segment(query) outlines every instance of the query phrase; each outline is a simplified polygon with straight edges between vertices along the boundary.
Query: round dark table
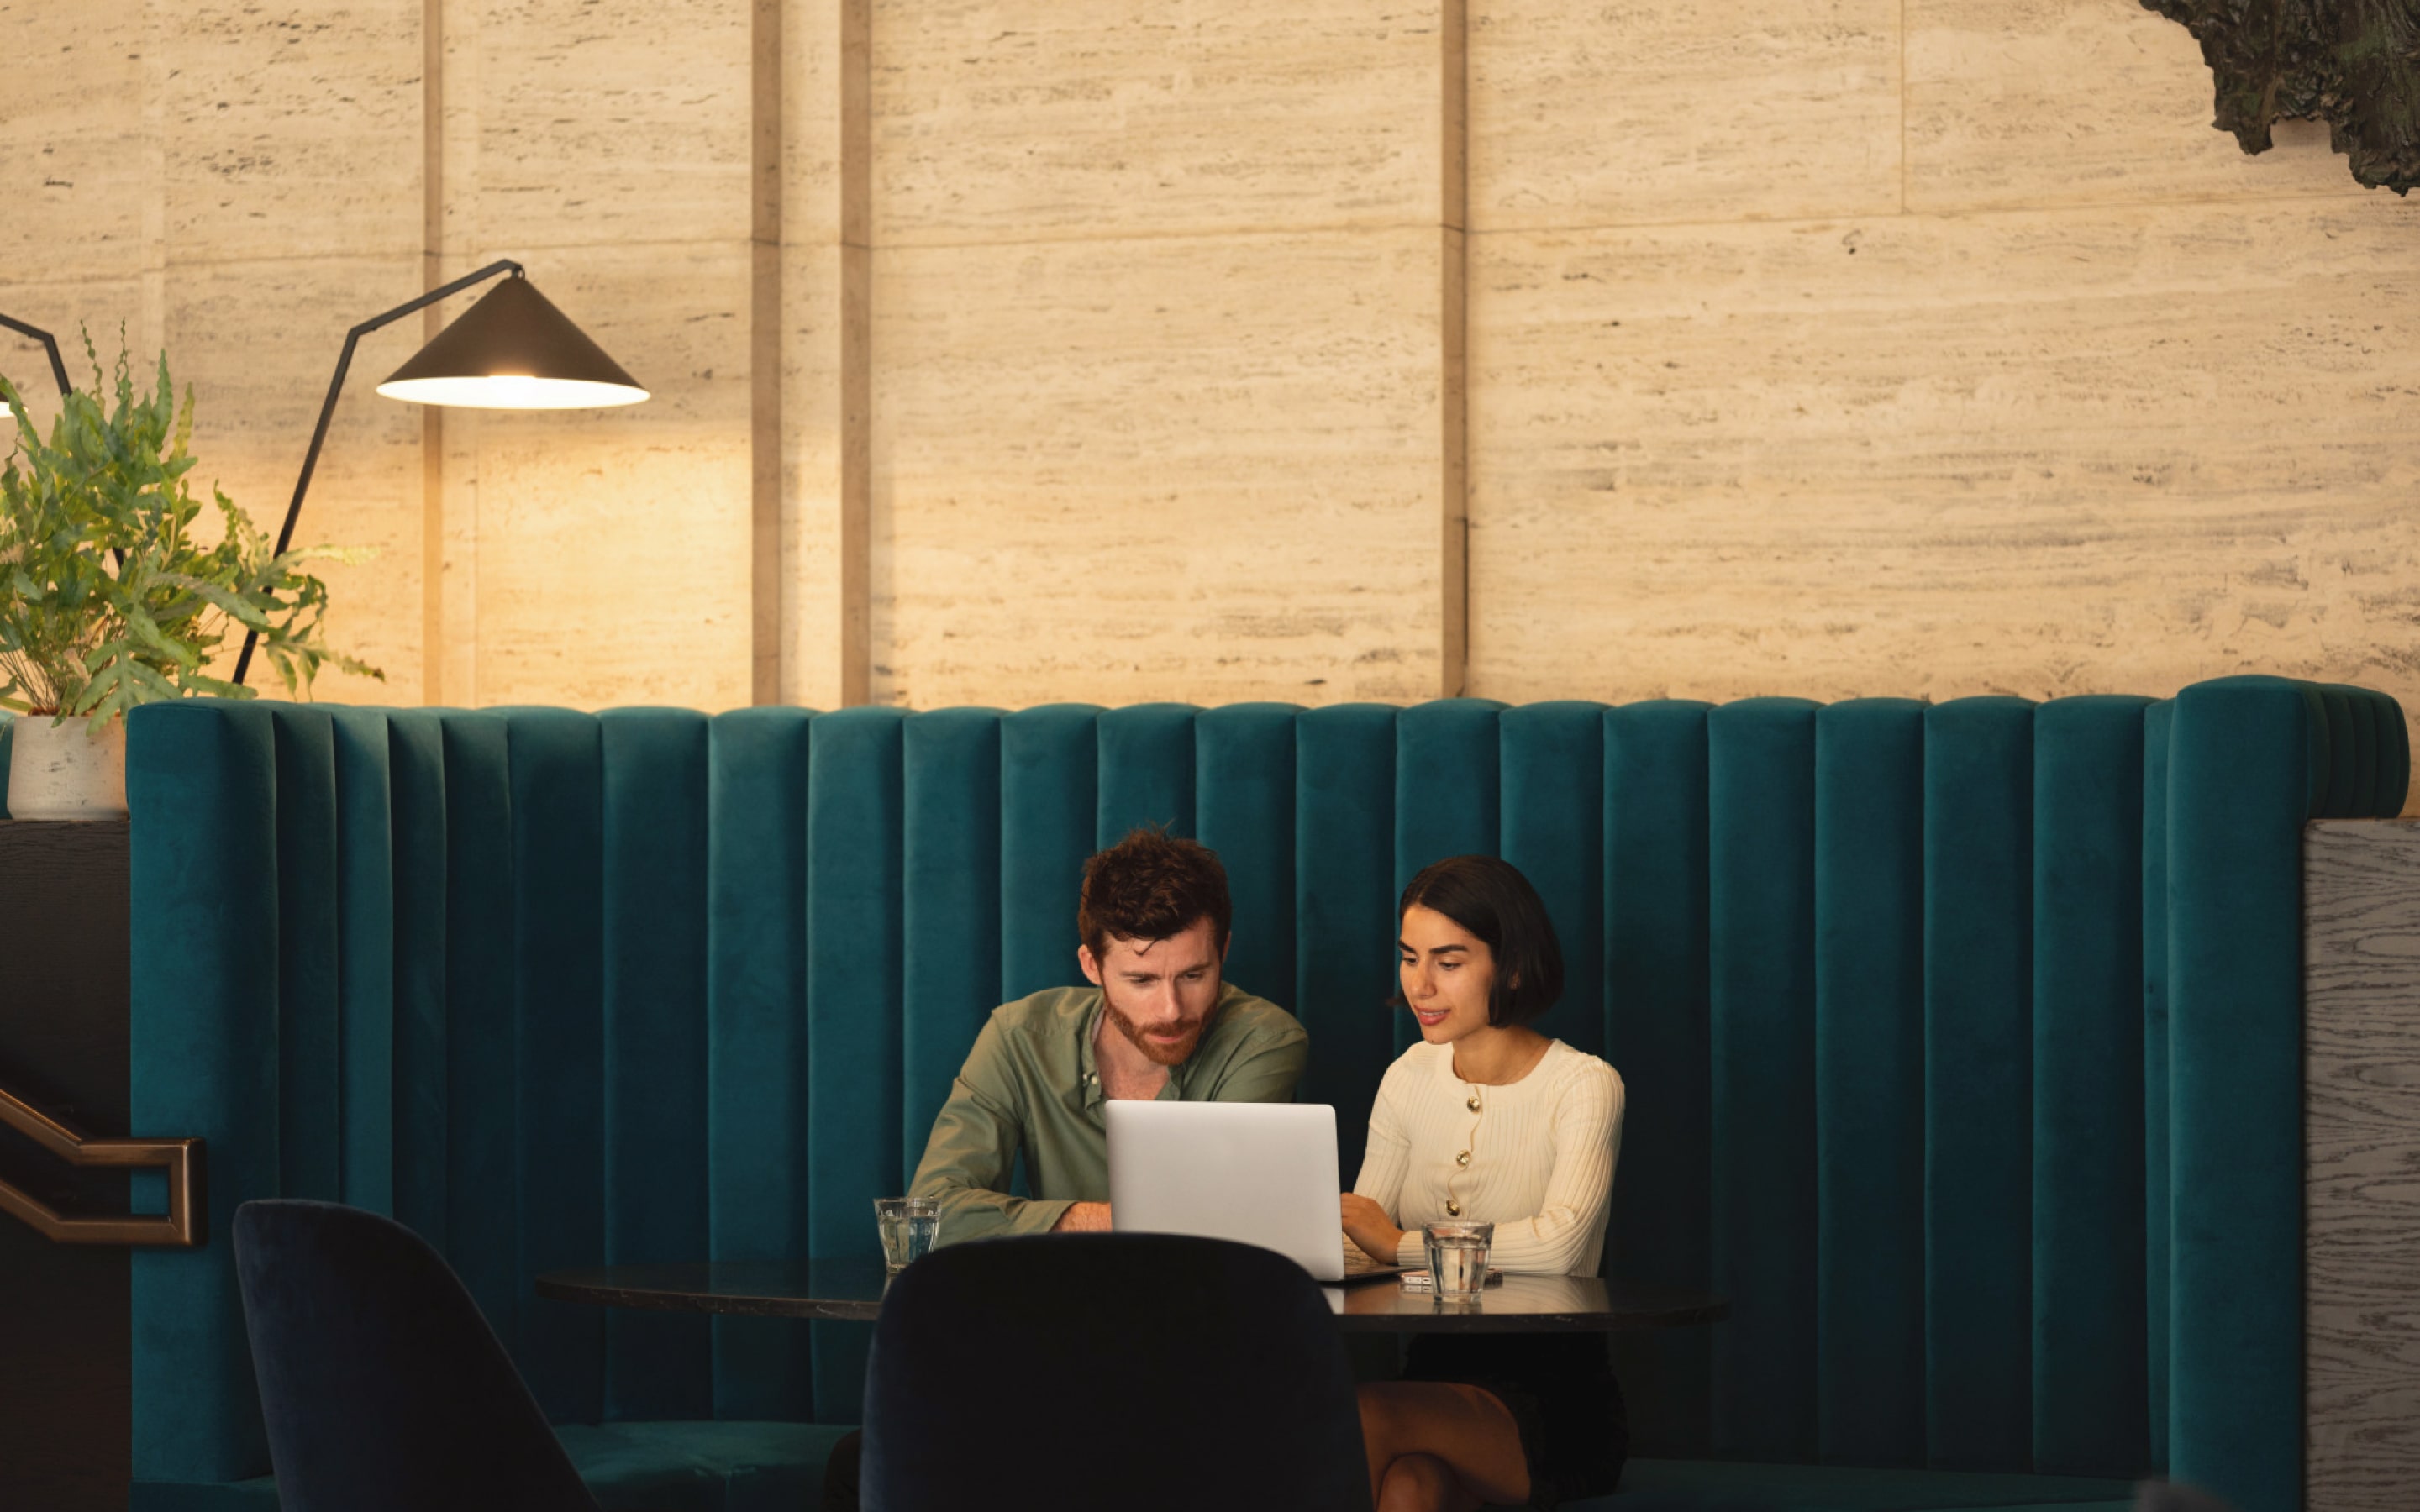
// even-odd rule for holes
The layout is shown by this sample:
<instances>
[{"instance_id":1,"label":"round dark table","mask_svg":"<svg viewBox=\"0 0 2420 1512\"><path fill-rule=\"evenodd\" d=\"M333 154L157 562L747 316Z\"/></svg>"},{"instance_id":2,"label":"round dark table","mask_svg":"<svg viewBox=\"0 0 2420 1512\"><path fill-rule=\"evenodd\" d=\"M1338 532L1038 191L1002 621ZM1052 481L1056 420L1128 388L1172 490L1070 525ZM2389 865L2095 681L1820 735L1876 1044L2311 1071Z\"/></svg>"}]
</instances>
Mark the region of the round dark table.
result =
<instances>
[{"instance_id":1,"label":"round dark table","mask_svg":"<svg viewBox=\"0 0 2420 1512\"><path fill-rule=\"evenodd\" d=\"M1407 1293L1392 1279L1322 1288L1342 1330L1391 1333L1600 1333L1713 1323L1730 1316L1729 1302L1713 1295L1624 1280L1508 1273L1473 1304L1445 1303L1427 1293ZM552 1300L652 1310L800 1319L871 1320L876 1317L888 1281L877 1262L809 1261L805 1262L729 1262L632 1265L550 1272L535 1278L536 1295Z\"/></svg>"}]
</instances>

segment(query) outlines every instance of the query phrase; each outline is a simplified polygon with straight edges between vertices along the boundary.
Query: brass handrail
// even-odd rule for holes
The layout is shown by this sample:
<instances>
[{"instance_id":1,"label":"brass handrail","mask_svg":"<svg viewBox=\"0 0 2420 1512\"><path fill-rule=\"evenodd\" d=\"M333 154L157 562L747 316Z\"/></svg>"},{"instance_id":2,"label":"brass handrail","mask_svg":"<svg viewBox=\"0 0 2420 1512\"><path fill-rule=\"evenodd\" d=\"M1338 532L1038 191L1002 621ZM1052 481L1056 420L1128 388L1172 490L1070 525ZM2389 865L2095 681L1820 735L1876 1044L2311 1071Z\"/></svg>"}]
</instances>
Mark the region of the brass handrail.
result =
<instances>
[{"instance_id":1,"label":"brass handrail","mask_svg":"<svg viewBox=\"0 0 2420 1512\"><path fill-rule=\"evenodd\" d=\"M164 1168L168 1179L169 1211L165 1215L71 1217L61 1214L23 1190L0 1179L0 1208L54 1242L64 1243L192 1247L203 1242L200 1222L203 1142L200 1138L152 1139L88 1137L45 1114L5 1088L0 1088L0 1120L74 1166L89 1168Z\"/></svg>"}]
</instances>

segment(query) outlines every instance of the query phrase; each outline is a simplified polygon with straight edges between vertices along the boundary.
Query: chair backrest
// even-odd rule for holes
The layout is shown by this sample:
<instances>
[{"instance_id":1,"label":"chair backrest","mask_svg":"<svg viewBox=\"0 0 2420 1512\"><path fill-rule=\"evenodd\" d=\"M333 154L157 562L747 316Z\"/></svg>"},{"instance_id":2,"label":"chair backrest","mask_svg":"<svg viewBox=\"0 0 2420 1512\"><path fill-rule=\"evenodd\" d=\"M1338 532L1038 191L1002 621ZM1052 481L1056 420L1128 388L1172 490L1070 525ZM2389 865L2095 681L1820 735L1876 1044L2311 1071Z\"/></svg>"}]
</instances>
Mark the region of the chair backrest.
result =
<instances>
[{"instance_id":1,"label":"chair backrest","mask_svg":"<svg viewBox=\"0 0 2420 1512\"><path fill-rule=\"evenodd\" d=\"M403 1224L332 1201L258 1200L235 1209L235 1260L282 1512L424 1512L430 1507L516 1507L516 1512L596 1512L596 1504L488 1322L442 1257Z\"/></svg>"},{"instance_id":2,"label":"chair backrest","mask_svg":"<svg viewBox=\"0 0 2420 1512\"><path fill-rule=\"evenodd\" d=\"M333 1202L258 1200L235 1209L235 1259L281 1507L287 1512L424 1512L425 1507L515 1507L520 1512L596 1512L596 1504L487 1320L439 1253L396 1220Z\"/></svg>"},{"instance_id":3,"label":"chair backrest","mask_svg":"<svg viewBox=\"0 0 2420 1512\"><path fill-rule=\"evenodd\" d=\"M1271 1252L1225 1241L1119 1233L1016 1239L938 1250L894 1279L875 1329L865 1396L863 1496L868 1512L939 1512L1001 1504L1021 1483L1030 1501L1069 1512L1120 1512L1142 1504L1171 1512L1346 1512L1369 1506L1369 1477L1351 1368L1321 1290L1297 1265Z\"/></svg>"},{"instance_id":4,"label":"chair backrest","mask_svg":"<svg viewBox=\"0 0 2420 1512\"><path fill-rule=\"evenodd\" d=\"M265 1425L283 1512L422 1512L438 1507L508 1506L519 1512L596 1512L596 1504L496 1336L442 1258L408 1229L380 1215L334 1204L298 1200L255 1200L235 1213L233 1243Z\"/></svg>"},{"instance_id":5,"label":"chair backrest","mask_svg":"<svg viewBox=\"0 0 2420 1512\"><path fill-rule=\"evenodd\" d=\"M2306 819L2397 812L2409 773L2400 710L2380 694L2242 677L2144 699L1552 703L808 711L376 710L186 701L132 716L132 1113L143 1133L206 1136L214 1224L242 1196L332 1197L396 1214L448 1257L555 1422L721 1416L856 1422L867 1348L862 1326L643 1316L537 1300L533 1276L554 1266L876 1253L868 1199L902 1191L964 1052L996 1003L1077 979L1073 902L1084 856L1138 824L1165 823L1218 849L1237 903L1230 978L1296 1012L1312 1041L1301 1098L1336 1104L1350 1173L1376 1082L1410 1030L1391 1012L1395 898L1418 867L1461 851L1501 854L1538 883L1564 944L1570 987L1544 1026L1619 1068L1630 1091L1608 1262L1646 1280L1721 1289L1734 1313L1720 1328L1664 1333L1629 1363L1637 1453L2124 1475L2171 1468L2261 1512L2299 1495L2302 1431L2300 833ZM267 1468L223 1249L135 1255L137 1477L232 1480Z\"/></svg>"}]
</instances>

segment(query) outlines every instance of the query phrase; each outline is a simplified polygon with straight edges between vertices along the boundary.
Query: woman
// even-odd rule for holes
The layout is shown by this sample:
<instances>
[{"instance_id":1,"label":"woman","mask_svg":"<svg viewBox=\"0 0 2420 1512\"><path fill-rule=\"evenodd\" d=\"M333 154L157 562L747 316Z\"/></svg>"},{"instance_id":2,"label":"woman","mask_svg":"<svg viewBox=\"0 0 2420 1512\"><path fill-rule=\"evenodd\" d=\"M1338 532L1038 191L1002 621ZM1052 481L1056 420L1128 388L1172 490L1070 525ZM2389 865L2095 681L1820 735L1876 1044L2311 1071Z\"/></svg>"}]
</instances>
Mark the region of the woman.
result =
<instances>
[{"instance_id":1,"label":"woman","mask_svg":"<svg viewBox=\"0 0 2420 1512\"><path fill-rule=\"evenodd\" d=\"M1455 1217L1495 1223L1491 1265L1502 1271L1593 1275L1600 1258L1623 1109L1623 1085L1610 1065L1527 1026L1559 998L1564 975L1559 947L1539 894L1514 867L1496 858L1466 855L1427 867L1406 887L1399 911L1401 1002L1418 1017L1421 1039L1388 1070L1373 1109L1366 1162L1342 1207L1346 1233L1373 1257L1425 1267L1422 1224ZM1612 1492L1628 1445L1624 1408L1598 1335L1427 1335L1413 1342L1402 1381L1361 1387L1362 1416L1377 1512L1463 1512L1491 1504L1552 1508L1564 1499Z\"/></svg>"}]
</instances>

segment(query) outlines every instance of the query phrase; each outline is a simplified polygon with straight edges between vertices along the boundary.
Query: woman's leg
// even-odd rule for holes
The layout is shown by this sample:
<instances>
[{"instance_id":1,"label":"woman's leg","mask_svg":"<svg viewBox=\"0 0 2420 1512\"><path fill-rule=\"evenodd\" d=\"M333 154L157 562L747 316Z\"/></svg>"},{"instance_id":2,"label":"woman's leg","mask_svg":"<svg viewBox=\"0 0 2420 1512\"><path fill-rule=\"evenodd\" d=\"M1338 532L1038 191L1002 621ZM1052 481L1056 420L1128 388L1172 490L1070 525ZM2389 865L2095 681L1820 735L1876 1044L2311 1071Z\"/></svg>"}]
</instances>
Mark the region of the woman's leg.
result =
<instances>
[{"instance_id":1,"label":"woman's leg","mask_svg":"<svg viewBox=\"0 0 2420 1512\"><path fill-rule=\"evenodd\" d=\"M1515 1420L1498 1398L1478 1387L1451 1382L1397 1381L1361 1385L1359 1401L1374 1503L1382 1512L1465 1512L1483 1504L1517 1504L1528 1500L1531 1488ZM1441 1476L1418 1462L1422 1459L1438 1468Z\"/></svg>"},{"instance_id":2,"label":"woman's leg","mask_svg":"<svg viewBox=\"0 0 2420 1512\"><path fill-rule=\"evenodd\" d=\"M851 1431L836 1443L827 1460L819 1506L820 1512L859 1512L862 1436L861 1431Z\"/></svg>"},{"instance_id":3,"label":"woman's leg","mask_svg":"<svg viewBox=\"0 0 2420 1512\"><path fill-rule=\"evenodd\" d=\"M1483 1504L1465 1488L1442 1460L1427 1454L1412 1454L1396 1458L1386 1470L1376 1496L1375 1512L1478 1512Z\"/></svg>"}]
</instances>

